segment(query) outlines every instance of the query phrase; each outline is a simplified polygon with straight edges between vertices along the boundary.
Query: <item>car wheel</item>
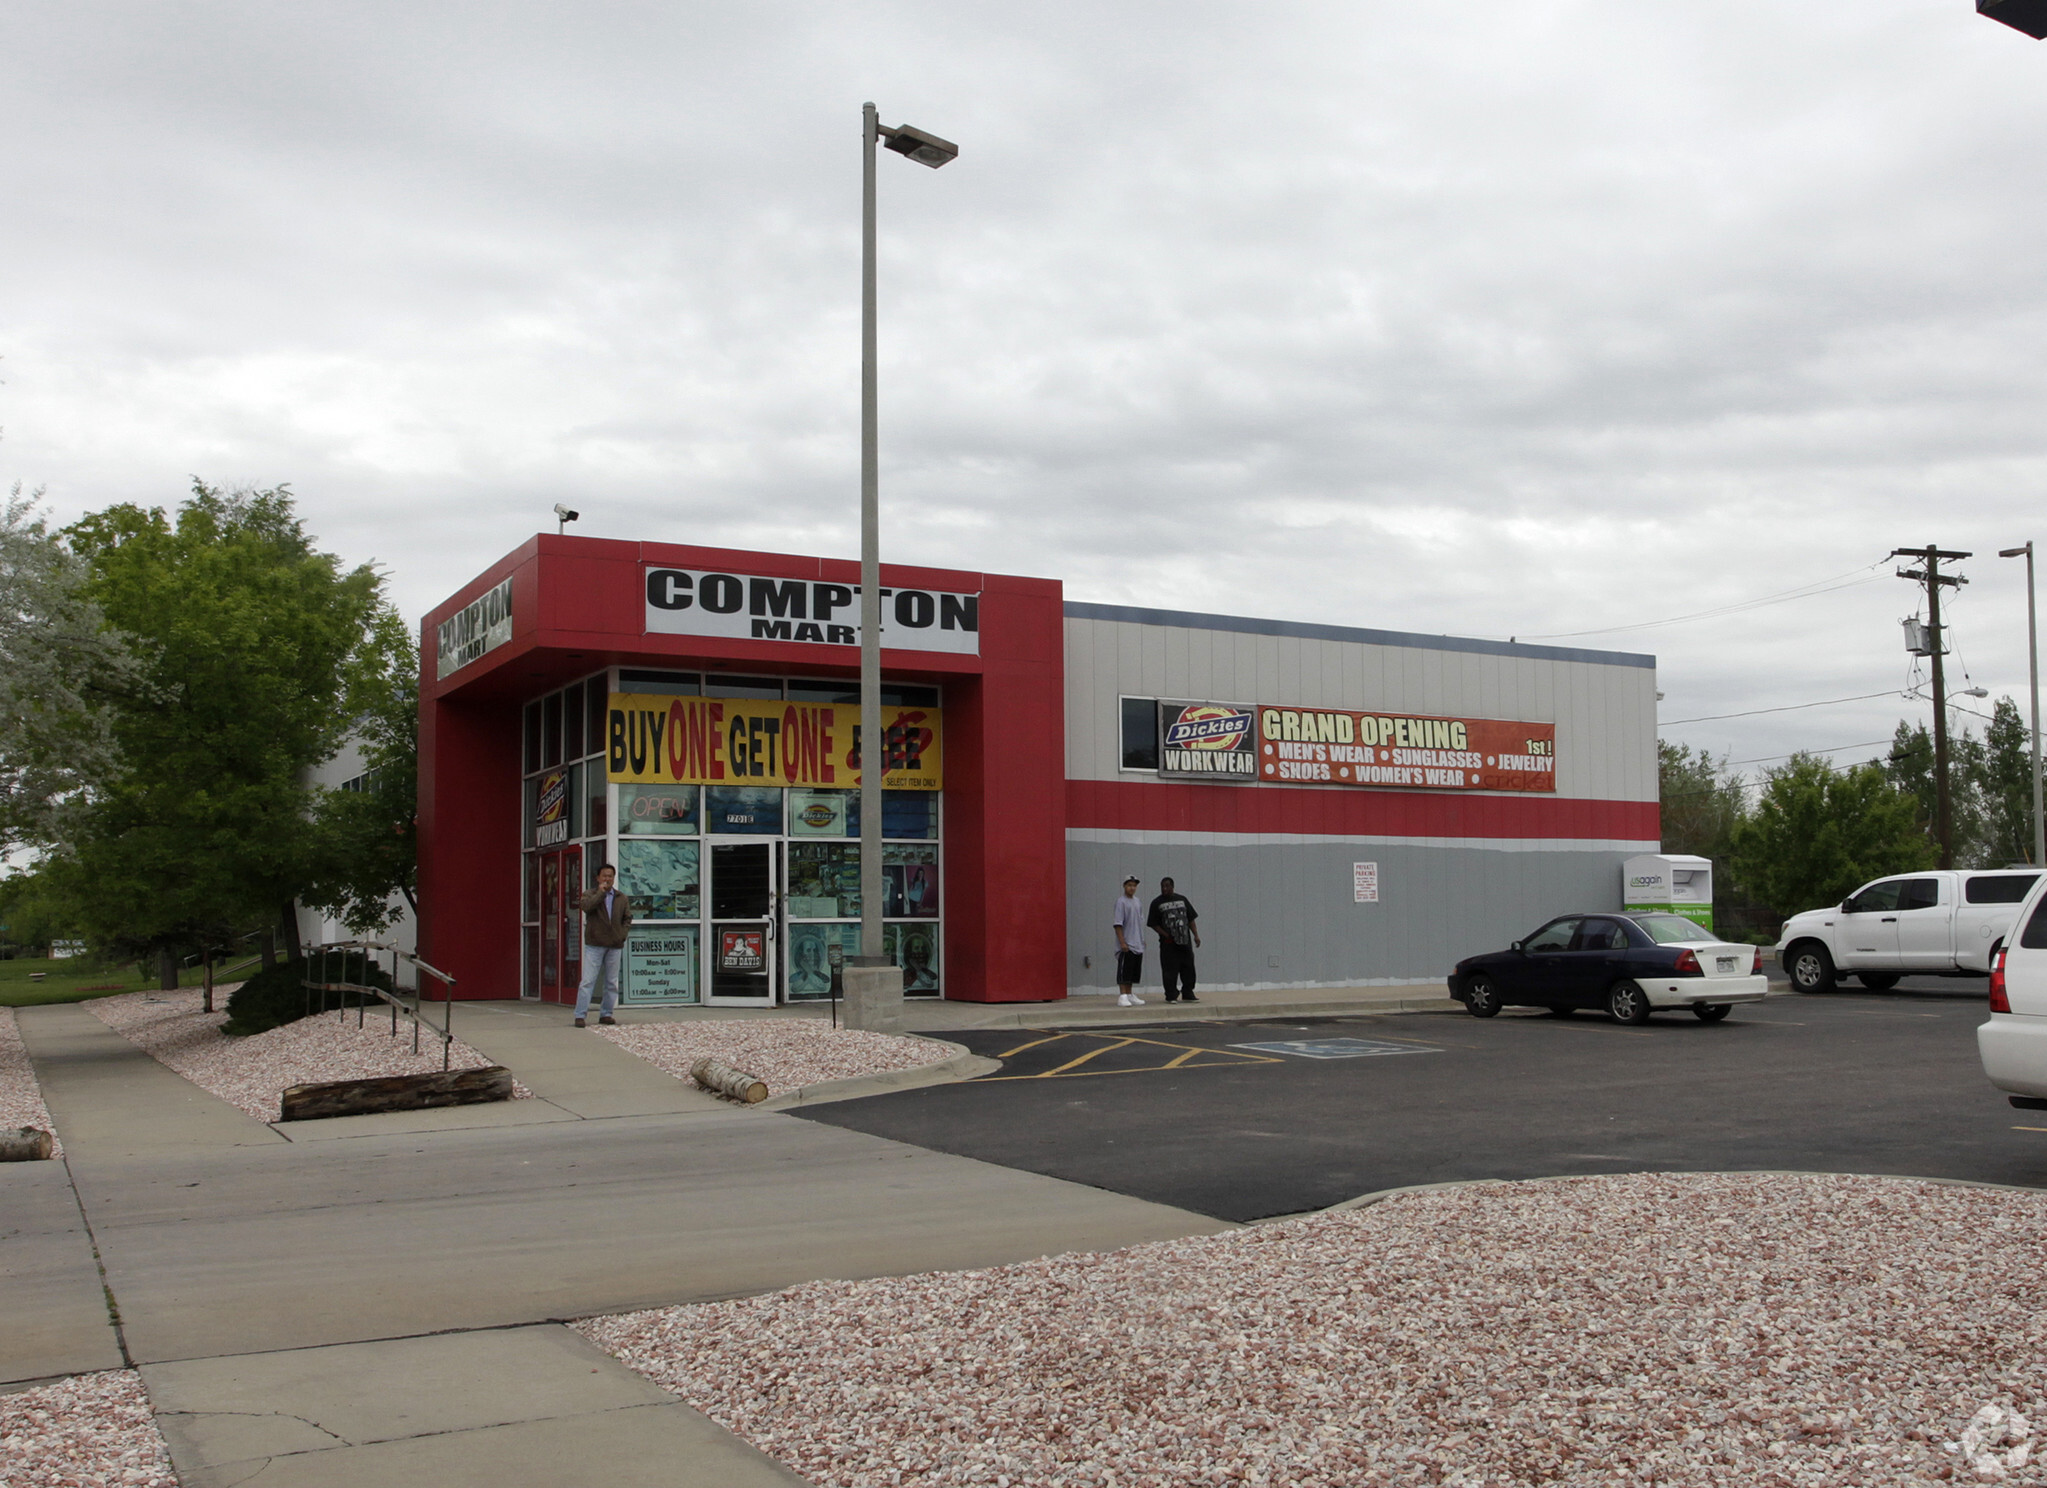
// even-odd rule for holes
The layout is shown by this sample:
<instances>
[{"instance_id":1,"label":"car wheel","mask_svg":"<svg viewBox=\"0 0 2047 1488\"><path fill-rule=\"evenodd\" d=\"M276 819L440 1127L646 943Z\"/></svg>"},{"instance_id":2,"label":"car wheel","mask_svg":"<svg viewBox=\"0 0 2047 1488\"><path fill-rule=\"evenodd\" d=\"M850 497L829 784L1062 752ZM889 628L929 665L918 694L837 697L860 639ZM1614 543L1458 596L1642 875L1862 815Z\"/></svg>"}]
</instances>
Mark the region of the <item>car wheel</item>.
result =
<instances>
[{"instance_id":1,"label":"car wheel","mask_svg":"<svg viewBox=\"0 0 2047 1488\"><path fill-rule=\"evenodd\" d=\"M1888 973L1858 972L1857 976L1862 985L1869 990L1880 991L1887 990L1895 986L1901 978L1899 973Z\"/></svg>"},{"instance_id":2,"label":"car wheel","mask_svg":"<svg viewBox=\"0 0 2047 1488\"><path fill-rule=\"evenodd\" d=\"M1503 1004L1498 988L1489 977L1478 975L1470 978L1467 983L1465 1000L1468 1011L1474 1016L1484 1018L1495 1016L1500 1010Z\"/></svg>"},{"instance_id":3,"label":"car wheel","mask_svg":"<svg viewBox=\"0 0 2047 1488\"><path fill-rule=\"evenodd\" d=\"M1717 1022L1726 1019L1731 1011L1731 1004L1701 1004L1693 1004L1692 1010L1697 1018L1704 1022Z\"/></svg>"},{"instance_id":4,"label":"car wheel","mask_svg":"<svg viewBox=\"0 0 2047 1488\"><path fill-rule=\"evenodd\" d=\"M1608 994L1608 1011L1615 1021L1625 1024L1638 1025L1646 1022L1650 1016L1651 1006L1647 995L1636 982L1623 980L1614 984Z\"/></svg>"},{"instance_id":5,"label":"car wheel","mask_svg":"<svg viewBox=\"0 0 2047 1488\"><path fill-rule=\"evenodd\" d=\"M1828 953L1823 946L1808 942L1794 947L1787 960L1785 968L1793 987L1800 993L1824 993L1834 990L1836 983L1835 968Z\"/></svg>"}]
</instances>

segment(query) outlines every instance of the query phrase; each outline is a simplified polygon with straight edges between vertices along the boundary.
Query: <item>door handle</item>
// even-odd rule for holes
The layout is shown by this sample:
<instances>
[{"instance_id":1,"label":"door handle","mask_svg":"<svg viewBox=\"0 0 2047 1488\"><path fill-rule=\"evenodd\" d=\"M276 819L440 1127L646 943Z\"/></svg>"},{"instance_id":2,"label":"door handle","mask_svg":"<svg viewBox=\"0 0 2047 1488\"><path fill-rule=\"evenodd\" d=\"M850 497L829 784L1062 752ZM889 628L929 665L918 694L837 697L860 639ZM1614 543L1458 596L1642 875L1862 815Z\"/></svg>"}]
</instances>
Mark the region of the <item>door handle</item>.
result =
<instances>
[{"instance_id":1,"label":"door handle","mask_svg":"<svg viewBox=\"0 0 2047 1488\"><path fill-rule=\"evenodd\" d=\"M1881 922L1884 923L1896 923L1896 919L1893 915L1892 917L1884 917Z\"/></svg>"}]
</instances>

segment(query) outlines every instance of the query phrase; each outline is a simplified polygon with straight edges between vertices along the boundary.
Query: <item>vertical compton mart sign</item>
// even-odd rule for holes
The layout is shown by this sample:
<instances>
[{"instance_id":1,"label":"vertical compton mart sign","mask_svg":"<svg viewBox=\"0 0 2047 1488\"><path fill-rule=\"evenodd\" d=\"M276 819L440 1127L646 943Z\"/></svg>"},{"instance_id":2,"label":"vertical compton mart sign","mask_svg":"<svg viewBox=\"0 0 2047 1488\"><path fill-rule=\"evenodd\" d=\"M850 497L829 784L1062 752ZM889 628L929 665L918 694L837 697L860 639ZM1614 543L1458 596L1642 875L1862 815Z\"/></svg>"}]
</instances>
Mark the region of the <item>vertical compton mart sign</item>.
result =
<instances>
[{"instance_id":1,"label":"vertical compton mart sign","mask_svg":"<svg viewBox=\"0 0 2047 1488\"><path fill-rule=\"evenodd\" d=\"M833 582L649 566L645 571L645 631L722 639L755 639L844 646L860 644L860 586ZM883 644L892 648L979 655L979 595L909 588L882 589Z\"/></svg>"}]
</instances>

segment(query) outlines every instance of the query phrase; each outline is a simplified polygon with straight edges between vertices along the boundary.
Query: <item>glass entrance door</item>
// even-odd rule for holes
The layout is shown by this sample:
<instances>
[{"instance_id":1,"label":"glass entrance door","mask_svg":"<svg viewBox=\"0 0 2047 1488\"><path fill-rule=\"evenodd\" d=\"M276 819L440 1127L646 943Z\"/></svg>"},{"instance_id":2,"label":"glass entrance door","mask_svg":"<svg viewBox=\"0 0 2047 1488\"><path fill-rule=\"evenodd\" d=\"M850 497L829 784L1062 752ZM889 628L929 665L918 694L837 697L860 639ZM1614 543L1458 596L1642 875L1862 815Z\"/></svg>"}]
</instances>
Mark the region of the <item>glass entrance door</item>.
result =
<instances>
[{"instance_id":1,"label":"glass entrance door","mask_svg":"<svg viewBox=\"0 0 2047 1488\"><path fill-rule=\"evenodd\" d=\"M777 842L713 842L709 847L710 969L708 1002L714 1005L772 1005L776 994L775 969L779 960Z\"/></svg>"},{"instance_id":2,"label":"glass entrance door","mask_svg":"<svg viewBox=\"0 0 2047 1488\"><path fill-rule=\"evenodd\" d=\"M580 978L581 940L581 918L577 903L582 891L581 846L571 846L565 849L537 854L539 888L537 964L532 968L537 997L547 1001L565 1001L573 999Z\"/></svg>"}]
</instances>

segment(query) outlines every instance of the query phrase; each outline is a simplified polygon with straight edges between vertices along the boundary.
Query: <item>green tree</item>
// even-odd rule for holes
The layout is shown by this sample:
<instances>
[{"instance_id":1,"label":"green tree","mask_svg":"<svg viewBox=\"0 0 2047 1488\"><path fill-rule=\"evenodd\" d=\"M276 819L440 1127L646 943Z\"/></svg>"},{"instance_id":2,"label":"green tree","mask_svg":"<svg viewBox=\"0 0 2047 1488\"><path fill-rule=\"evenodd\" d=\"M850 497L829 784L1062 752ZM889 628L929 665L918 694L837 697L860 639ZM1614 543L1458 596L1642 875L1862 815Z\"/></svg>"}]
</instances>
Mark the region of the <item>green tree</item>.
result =
<instances>
[{"instance_id":1,"label":"green tree","mask_svg":"<svg viewBox=\"0 0 2047 1488\"><path fill-rule=\"evenodd\" d=\"M112 726L111 700L135 687L139 673L126 645L83 591L88 571L34 513L36 496L25 497L17 484L0 510L0 853L51 846L62 839L88 798L90 783L112 772L118 757Z\"/></svg>"},{"instance_id":2,"label":"green tree","mask_svg":"<svg viewBox=\"0 0 2047 1488\"><path fill-rule=\"evenodd\" d=\"M401 912L391 903L395 894L416 914L418 655L409 630L393 611L379 615L372 644L365 648L352 689L361 707L351 732L363 755L365 770L360 789L323 791L314 818L322 859L301 897L309 905L329 913L360 934L384 930Z\"/></svg>"},{"instance_id":3,"label":"green tree","mask_svg":"<svg viewBox=\"0 0 2047 1488\"><path fill-rule=\"evenodd\" d=\"M1723 860L1730 850L1733 833L1746 816L1745 792L1740 778L1731 774L1724 760L1716 761L1707 752L1658 740L1662 845L1665 852L1690 854Z\"/></svg>"},{"instance_id":4,"label":"green tree","mask_svg":"<svg viewBox=\"0 0 2047 1488\"><path fill-rule=\"evenodd\" d=\"M1747 817L1745 781L1732 772L1724 758L1716 761L1707 751L1658 740L1662 850L1706 857L1714 863L1714 914L1716 926L1726 935L1744 934L1758 925L1757 907L1750 903L1733 872L1732 852L1735 833Z\"/></svg>"},{"instance_id":5,"label":"green tree","mask_svg":"<svg viewBox=\"0 0 2047 1488\"><path fill-rule=\"evenodd\" d=\"M124 762L95 788L79 830L47 869L96 942L121 956L154 953L168 976L171 954L217 940L224 930L286 919L295 897L329 862L305 772L332 753L359 711L358 684L389 671L373 654L389 639L381 577L368 565L345 570L336 556L317 551L295 513L289 489L225 492L198 482L176 514L124 504L89 516L66 530L73 549L90 567L85 592L136 645L151 690L116 707L111 728Z\"/></svg>"},{"instance_id":6,"label":"green tree","mask_svg":"<svg viewBox=\"0 0 2047 1488\"><path fill-rule=\"evenodd\" d=\"M1985 852L1982 867L2032 861L2034 844L2031 735L2014 701L2009 696L1998 699L1985 734L1984 775L1980 786L1985 808Z\"/></svg>"},{"instance_id":7,"label":"green tree","mask_svg":"<svg viewBox=\"0 0 2047 1488\"><path fill-rule=\"evenodd\" d=\"M1838 770L1824 757L1800 754L1766 773L1755 813L1736 831L1733 848L1734 872L1746 888L1780 917L1839 901L1864 882L1883 875L1928 867L1936 860L1935 847L1921 825L1918 801L1894 783L1883 765L1869 764Z\"/></svg>"}]
</instances>

